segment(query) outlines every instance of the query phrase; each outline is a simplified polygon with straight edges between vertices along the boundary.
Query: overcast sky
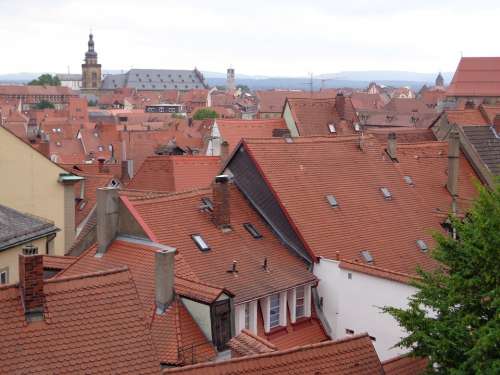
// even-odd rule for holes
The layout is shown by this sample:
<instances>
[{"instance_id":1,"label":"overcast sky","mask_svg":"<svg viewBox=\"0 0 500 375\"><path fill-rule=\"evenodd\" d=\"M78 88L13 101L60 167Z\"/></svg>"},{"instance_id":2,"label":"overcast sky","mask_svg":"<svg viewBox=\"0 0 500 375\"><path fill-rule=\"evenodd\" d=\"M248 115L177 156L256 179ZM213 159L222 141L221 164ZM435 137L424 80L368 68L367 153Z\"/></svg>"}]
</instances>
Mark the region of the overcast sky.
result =
<instances>
[{"instance_id":1,"label":"overcast sky","mask_svg":"<svg viewBox=\"0 0 500 375\"><path fill-rule=\"evenodd\" d=\"M499 29L500 1L462 0L397 0L307 0L254 0L250 1L188 0L177 1L159 0L0 0L0 74L20 72L67 72L69 66L72 72L78 72L87 47L89 29L93 30L99 61L105 70L137 68L198 68L205 71L224 72L228 66L234 67L237 73L282 76L305 76L310 72L317 74L357 70L394 70L424 72L454 71L460 56L500 56Z\"/></svg>"}]
</instances>

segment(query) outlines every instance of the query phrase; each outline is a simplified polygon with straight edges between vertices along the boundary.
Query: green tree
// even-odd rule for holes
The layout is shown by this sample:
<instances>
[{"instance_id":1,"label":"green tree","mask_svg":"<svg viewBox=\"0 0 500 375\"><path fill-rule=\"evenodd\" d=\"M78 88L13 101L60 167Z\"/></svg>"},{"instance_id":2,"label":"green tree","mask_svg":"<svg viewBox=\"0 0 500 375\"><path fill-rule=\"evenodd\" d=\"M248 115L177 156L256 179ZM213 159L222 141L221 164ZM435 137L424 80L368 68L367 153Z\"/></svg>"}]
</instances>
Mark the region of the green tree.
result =
<instances>
[{"instance_id":1,"label":"green tree","mask_svg":"<svg viewBox=\"0 0 500 375\"><path fill-rule=\"evenodd\" d=\"M218 117L218 115L216 111L212 109L208 108L202 108L198 110L197 110L193 116L193 119L196 120L213 119Z\"/></svg>"},{"instance_id":2,"label":"green tree","mask_svg":"<svg viewBox=\"0 0 500 375\"><path fill-rule=\"evenodd\" d=\"M53 103L46 100L43 100L39 102L35 105L36 109L45 109L47 108L54 109L55 107Z\"/></svg>"},{"instance_id":3,"label":"green tree","mask_svg":"<svg viewBox=\"0 0 500 375\"><path fill-rule=\"evenodd\" d=\"M457 239L439 234L434 235L438 244L431 255L444 266L432 272L418 271L422 279L413 283L419 290L410 299L408 310L385 306L383 310L391 314L407 332L408 336L402 339L398 345L412 350L413 355L429 358L429 372L444 374L500 374L500 190L500 183L493 190L479 187L479 196L463 222L451 217L453 227L456 231Z\"/></svg>"},{"instance_id":4,"label":"green tree","mask_svg":"<svg viewBox=\"0 0 500 375\"><path fill-rule=\"evenodd\" d=\"M51 74L42 74L36 79L29 82L29 85L33 85L54 86L59 86L62 84L61 83L58 77L54 75L53 77Z\"/></svg>"}]
</instances>

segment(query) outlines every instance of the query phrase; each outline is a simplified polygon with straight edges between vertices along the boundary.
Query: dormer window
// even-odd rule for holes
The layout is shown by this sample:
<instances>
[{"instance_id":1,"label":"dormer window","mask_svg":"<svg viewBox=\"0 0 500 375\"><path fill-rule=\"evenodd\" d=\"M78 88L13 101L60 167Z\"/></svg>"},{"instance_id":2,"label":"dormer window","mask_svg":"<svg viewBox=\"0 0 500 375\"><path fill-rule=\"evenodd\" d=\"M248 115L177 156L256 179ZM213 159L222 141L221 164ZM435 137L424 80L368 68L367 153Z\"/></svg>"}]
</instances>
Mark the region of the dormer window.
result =
<instances>
[{"instance_id":1,"label":"dormer window","mask_svg":"<svg viewBox=\"0 0 500 375\"><path fill-rule=\"evenodd\" d=\"M191 235L192 240L193 240L199 249L199 250L203 251L207 251L211 249L210 248L201 235L197 234L192 234L194 235Z\"/></svg>"},{"instance_id":2,"label":"dormer window","mask_svg":"<svg viewBox=\"0 0 500 375\"><path fill-rule=\"evenodd\" d=\"M335 124L332 123L328 125L329 132L333 134L333 133L337 133L336 132Z\"/></svg>"}]
</instances>

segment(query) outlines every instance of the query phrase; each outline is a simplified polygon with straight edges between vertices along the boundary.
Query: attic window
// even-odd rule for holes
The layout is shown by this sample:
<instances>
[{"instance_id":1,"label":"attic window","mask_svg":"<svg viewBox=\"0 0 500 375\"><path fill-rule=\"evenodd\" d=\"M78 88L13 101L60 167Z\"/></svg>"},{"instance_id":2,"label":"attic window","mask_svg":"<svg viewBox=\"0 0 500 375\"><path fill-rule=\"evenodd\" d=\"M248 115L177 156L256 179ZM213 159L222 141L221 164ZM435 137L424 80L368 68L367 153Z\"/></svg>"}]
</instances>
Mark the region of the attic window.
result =
<instances>
[{"instance_id":1,"label":"attic window","mask_svg":"<svg viewBox=\"0 0 500 375\"><path fill-rule=\"evenodd\" d=\"M204 210L213 211L213 203L210 198L206 197L204 197L201 199L202 203L200 207L201 210Z\"/></svg>"},{"instance_id":2,"label":"attic window","mask_svg":"<svg viewBox=\"0 0 500 375\"><path fill-rule=\"evenodd\" d=\"M416 241L416 242L418 246L422 252L426 252L428 250L428 246L424 240L419 239L419 240Z\"/></svg>"},{"instance_id":3,"label":"attic window","mask_svg":"<svg viewBox=\"0 0 500 375\"><path fill-rule=\"evenodd\" d=\"M257 239L262 238L262 234L250 223L244 223L243 225L246 230L251 234L253 238Z\"/></svg>"},{"instance_id":4,"label":"attic window","mask_svg":"<svg viewBox=\"0 0 500 375\"><path fill-rule=\"evenodd\" d=\"M113 179L113 181L112 179L110 185L111 187L115 187L119 184L118 183L117 181Z\"/></svg>"},{"instance_id":5,"label":"attic window","mask_svg":"<svg viewBox=\"0 0 500 375\"><path fill-rule=\"evenodd\" d=\"M404 179L407 184L411 186L414 186L414 183L411 177L409 176L404 176Z\"/></svg>"},{"instance_id":6,"label":"attic window","mask_svg":"<svg viewBox=\"0 0 500 375\"><path fill-rule=\"evenodd\" d=\"M98 146L98 151L102 152L104 150L103 146Z\"/></svg>"},{"instance_id":7,"label":"attic window","mask_svg":"<svg viewBox=\"0 0 500 375\"><path fill-rule=\"evenodd\" d=\"M328 126L330 133L336 133L336 129L334 124L332 123L328 125Z\"/></svg>"},{"instance_id":8,"label":"attic window","mask_svg":"<svg viewBox=\"0 0 500 375\"><path fill-rule=\"evenodd\" d=\"M365 250L361 252L363 259L366 263L373 263L373 257L370 252L371 251Z\"/></svg>"},{"instance_id":9,"label":"attic window","mask_svg":"<svg viewBox=\"0 0 500 375\"><path fill-rule=\"evenodd\" d=\"M354 123L354 129L357 133L358 132L361 130L360 125L359 123Z\"/></svg>"},{"instance_id":10,"label":"attic window","mask_svg":"<svg viewBox=\"0 0 500 375\"><path fill-rule=\"evenodd\" d=\"M338 203L336 199L333 195L327 195L326 198L329 204L333 207L338 207Z\"/></svg>"},{"instance_id":11,"label":"attic window","mask_svg":"<svg viewBox=\"0 0 500 375\"><path fill-rule=\"evenodd\" d=\"M197 246L201 251L206 251L210 250L210 248L206 242L204 240L201 235L197 234L192 234L191 237Z\"/></svg>"},{"instance_id":12,"label":"attic window","mask_svg":"<svg viewBox=\"0 0 500 375\"><path fill-rule=\"evenodd\" d=\"M392 198L392 195L388 188L387 187L384 187L380 188L380 190L382 193L384 197L384 199L389 200L393 199Z\"/></svg>"}]
</instances>

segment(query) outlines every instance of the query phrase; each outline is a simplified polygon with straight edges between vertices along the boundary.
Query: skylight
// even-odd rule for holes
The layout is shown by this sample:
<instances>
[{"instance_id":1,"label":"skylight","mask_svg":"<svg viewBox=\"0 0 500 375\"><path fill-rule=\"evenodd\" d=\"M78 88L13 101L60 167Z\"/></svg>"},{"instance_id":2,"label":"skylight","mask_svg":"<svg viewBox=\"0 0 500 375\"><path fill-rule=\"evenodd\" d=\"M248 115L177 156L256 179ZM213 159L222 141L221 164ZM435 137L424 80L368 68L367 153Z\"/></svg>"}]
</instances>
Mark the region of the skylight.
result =
<instances>
[{"instance_id":1,"label":"skylight","mask_svg":"<svg viewBox=\"0 0 500 375\"><path fill-rule=\"evenodd\" d=\"M253 238L257 239L262 238L262 234L250 223L244 223L243 225L246 230L251 234Z\"/></svg>"},{"instance_id":2,"label":"skylight","mask_svg":"<svg viewBox=\"0 0 500 375\"><path fill-rule=\"evenodd\" d=\"M411 177L409 176L404 176L404 179L407 184L413 186L414 184L414 183Z\"/></svg>"},{"instance_id":3,"label":"skylight","mask_svg":"<svg viewBox=\"0 0 500 375\"><path fill-rule=\"evenodd\" d=\"M374 260L371 254L368 250L365 250L361 252L363 259L366 263L373 263L373 259Z\"/></svg>"},{"instance_id":4,"label":"skylight","mask_svg":"<svg viewBox=\"0 0 500 375\"><path fill-rule=\"evenodd\" d=\"M338 203L336 199L333 195L327 195L326 198L329 204L333 207L338 207Z\"/></svg>"},{"instance_id":5,"label":"skylight","mask_svg":"<svg viewBox=\"0 0 500 375\"><path fill-rule=\"evenodd\" d=\"M197 234L192 234L191 237L197 246L201 251L206 251L210 250L210 248L206 242L204 240L201 235Z\"/></svg>"},{"instance_id":6,"label":"skylight","mask_svg":"<svg viewBox=\"0 0 500 375\"><path fill-rule=\"evenodd\" d=\"M202 211L203 210L213 211L213 203L210 198L206 197L202 197L204 198L201 198L202 203L200 207Z\"/></svg>"},{"instance_id":7,"label":"skylight","mask_svg":"<svg viewBox=\"0 0 500 375\"><path fill-rule=\"evenodd\" d=\"M358 132L361 130L360 125L359 123L354 123L354 129L357 133Z\"/></svg>"},{"instance_id":8,"label":"skylight","mask_svg":"<svg viewBox=\"0 0 500 375\"><path fill-rule=\"evenodd\" d=\"M328 126L330 133L336 133L336 131L335 124L332 123L328 125Z\"/></svg>"},{"instance_id":9,"label":"skylight","mask_svg":"<svg viewBox=\"0 0 500 375\"><path fill-rule=\"evenodd\" d=\"M419 240L416 241L417 244L421 251L426 252L428 250L428 246L424 240L419 239Z\"/></svg>"},{"instance_id":10,"label":"skylight","mask_svg":"<svg viewBox=\"0 0 500 375\"><path fill-rule=\"evenodd\" d=\"M388 188L386 187L381 187L380 190L382 193L384 197L384 199L388 200L392 199L392 195Z\"/></svg>"}]
</instances>

